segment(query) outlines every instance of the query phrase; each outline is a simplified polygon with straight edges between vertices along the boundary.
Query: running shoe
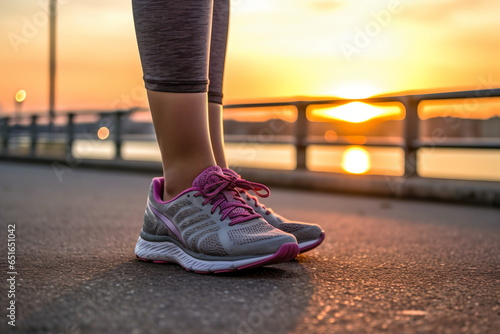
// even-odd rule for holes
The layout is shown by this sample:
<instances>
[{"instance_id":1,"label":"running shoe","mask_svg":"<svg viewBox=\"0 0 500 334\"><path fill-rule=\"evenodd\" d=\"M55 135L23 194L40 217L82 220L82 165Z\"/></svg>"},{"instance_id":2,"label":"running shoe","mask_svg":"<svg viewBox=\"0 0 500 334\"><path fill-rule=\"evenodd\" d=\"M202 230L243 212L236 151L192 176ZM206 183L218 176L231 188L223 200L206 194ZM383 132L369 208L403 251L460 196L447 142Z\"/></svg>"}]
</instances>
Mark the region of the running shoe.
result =
<instances>
[{"instance_id":1,"label":"running shoe","mask_svg":"<svg viewBox=\"0 0 500 334\"><path fill-rule=\"evenodd\" d=\"M192 187L184 191L171 200L166 202L161 199L165 182L163 177L154 178L151 184L144 217L144 224L135 248L135 254L141 260L159 263L177 263L187 270L199 273L218 273L238 270L285 262L295 258L299 251L295 237L270 225L243 200L233 186L233 178L224 175L220 167L214 166L206 169L194 180Z\"/></svg>"},{"instance_id":2,"label":"running shoe","mask_svg":"<svg viewBox=\"0 0 500 334\"><path fill-rule=\"evenodd\" d=\"M260 197L267 197L271 194L268 187L262 184L248 181L244 179L233 170L224 168L223 170L224 174L232 178L233 186L240 190L241 195L248 205L252 207L256 213L260 214L269 224L285 232L292 234L296 237L299 247L300 253L311 250L319 246L323 241L326 235L319 225L302 222L292 221L276 213L271 209L260 203L257 197L250 194L248 191L252 191Z\"/></svg>"}]
</instances>

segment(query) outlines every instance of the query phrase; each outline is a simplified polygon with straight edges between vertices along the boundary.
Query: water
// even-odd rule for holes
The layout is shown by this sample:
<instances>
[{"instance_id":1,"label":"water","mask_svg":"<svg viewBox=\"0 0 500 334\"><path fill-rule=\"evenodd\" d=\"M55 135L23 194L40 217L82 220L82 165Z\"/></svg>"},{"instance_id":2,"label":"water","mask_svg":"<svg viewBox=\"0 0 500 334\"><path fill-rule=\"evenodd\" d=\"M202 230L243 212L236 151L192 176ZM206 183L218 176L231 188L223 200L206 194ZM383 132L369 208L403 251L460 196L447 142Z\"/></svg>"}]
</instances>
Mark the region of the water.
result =
<instances>
[{"instance_id":1,"label":"water","mask_svg":"<svg viewBox=\"0 0 500 334\"><path fill-rule=\"evenodd\" d=\"M500 181L500 150L474 149L457 149L427 148L419 150L417 157L419 174L424 177L496 181ZM242 143L226 143L226 151L230 165L247 167L291 170L295 169L295 150L293 145L285 144L259 144L248 142ZM404 153L402 149L397 147L362 147L367 153L371 166L365 174L392 175L402 175L404 171ZM307 154L307 165L310 170L316 171L346 173L342 166L342 161L344 153L349 146L330 146L310 145ZM78 158L99 159L112 159L114 155L114 145L113 141L83 140L74 140L73 154ZM146 141L124 141L122 148L122 155L125 160L160 161L160 153L156 142Z\"/></svg>"}]
</instances>

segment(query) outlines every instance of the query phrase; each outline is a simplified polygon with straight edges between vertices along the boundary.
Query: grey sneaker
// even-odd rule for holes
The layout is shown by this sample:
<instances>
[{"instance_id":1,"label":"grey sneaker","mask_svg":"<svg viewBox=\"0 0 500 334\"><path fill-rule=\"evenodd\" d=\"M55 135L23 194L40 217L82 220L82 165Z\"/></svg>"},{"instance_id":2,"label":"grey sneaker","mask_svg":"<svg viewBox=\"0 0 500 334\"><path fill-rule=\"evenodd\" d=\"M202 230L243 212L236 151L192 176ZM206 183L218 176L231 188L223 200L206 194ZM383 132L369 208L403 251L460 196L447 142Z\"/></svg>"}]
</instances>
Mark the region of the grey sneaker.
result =
<instances>
[{"instance_id":1,"label":"grey sneaker","mask_svg":"<svg viewBox=\"0 0 500 334\"><path fill-rule=\"evenodd\" d=\"M242 197L246 202L250 206L270 224L275 227L285 232L292 234L296 237L299 247L300 253L311 250L319 246L325 238L325 234L321 227L315 224L308 223L289 220L276 213L271 209L260 203L257 197L250 195L248 191L252 191L257 195L261 197L268 197L270 193L269 188L262 184L251 182L241 178L234 170L224 168L223 171L225 175L232 177L234 186L240 191Z\"/></svg>"},{"instance_id":2,"label":"grey sneaker","mask_svg":"<svg viewBox=\"0 0 500 334\"><path fill-rule=\"evenodd\" d=\"M144 224L135 248L135 254L141 260L159 263L175 262L190 271L201 273L218 273L256 267L288 261L296 257L299 251L295 237L270 225L243 200L233 186L231 178L225 175L218 166L206 168L194 181L192 187L184 191L171 200L166 202L161 199L163 191L164 178L153 178L144 217Z\"/></svg>"}]
</instances>

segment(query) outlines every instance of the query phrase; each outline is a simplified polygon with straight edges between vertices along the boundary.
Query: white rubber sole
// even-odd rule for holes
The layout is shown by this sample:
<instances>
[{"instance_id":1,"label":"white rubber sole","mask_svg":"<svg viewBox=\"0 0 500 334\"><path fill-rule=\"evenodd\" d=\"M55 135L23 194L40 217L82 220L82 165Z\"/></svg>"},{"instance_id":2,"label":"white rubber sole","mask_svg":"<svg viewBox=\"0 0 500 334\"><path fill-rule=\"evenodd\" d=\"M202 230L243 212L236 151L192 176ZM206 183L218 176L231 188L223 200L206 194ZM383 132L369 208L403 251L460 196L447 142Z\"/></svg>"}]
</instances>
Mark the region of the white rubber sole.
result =
<instances>
[{"instance_id":1,"label":"white rubber sole","mask_svg":"<svg viewBox=\"0 0 500 334\"><path fill-rule=\"evenodd\" d=\"M158 263L167 263L172 262L180 265L187 270L199 273L215 273L232 271L262 266L264 265L285 262L295 258L299 251L298 245L294 243L283 244L276 253L252 258L230 261L213 261L197 259L183 251L179 246L171 242L155 242L147 241L139 237L135 249L135 254L140 260Z\"/></svg>"},{"instance_id":2,"label":"white rubber sole","mask_svg":"<svg viewBox=\"0 0 500 334\"><path fill-rule=\"evenodd\" d=\"M298 244L300 249L308 247L312 245L313 245L319 241L319 239L314 239L316 240L306 241L308 242L303 242Z\"/></svg>"},{"instance_id":3,"label":"white rubber sole","mask_svg":"<svg viewBox=\"0 0 500 334\"><path fill-rule=\"evenodd\" d=\"M317 247L324 241L325 237L325 233L323 232L318 239L313 240L305 242L299 243L298 245L301 253L311 250Z\"/></svg>"}]
</instances>

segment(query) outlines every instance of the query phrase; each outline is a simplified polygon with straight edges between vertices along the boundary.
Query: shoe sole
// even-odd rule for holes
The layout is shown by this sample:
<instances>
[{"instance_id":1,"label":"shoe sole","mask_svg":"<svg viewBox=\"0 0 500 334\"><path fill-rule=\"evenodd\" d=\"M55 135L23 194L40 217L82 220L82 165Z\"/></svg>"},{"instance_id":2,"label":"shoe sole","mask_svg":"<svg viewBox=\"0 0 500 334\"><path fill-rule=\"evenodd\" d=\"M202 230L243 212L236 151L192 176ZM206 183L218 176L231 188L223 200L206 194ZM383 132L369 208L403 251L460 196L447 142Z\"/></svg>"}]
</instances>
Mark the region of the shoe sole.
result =
<instances>
[{"instance_id":1,"label":"shoe sole","mask_svg":"<svg viewBox=\"0 0 500 334\"><path fill-rule=\"evenodd\" d=\"M299 246L295 243L288 243L281 245L279 249L276 253L257 257L231 261L218 261L202 260L194 257L186 253L176 244L169 242L155 242L147 241L139 237L135 250L136 257L143 261L157 263L176 263L188 271L192 271L196 273L204 274L229 272L285 262L293 259L299 254Z\"/></svg>"},{"instance_id":2,"label":"shoe sole","mask_svg":"<svg viewBox=\"0 0 500 334\"><path fill-rule=\"evenodd\" d=\"M318 239L316 239L311 241L303 242L298 244L299 248L299 253L303 253L311 250L317 247L324 241L325 237L325 233L323 232Z\"/></svg>"}]
</instances>

